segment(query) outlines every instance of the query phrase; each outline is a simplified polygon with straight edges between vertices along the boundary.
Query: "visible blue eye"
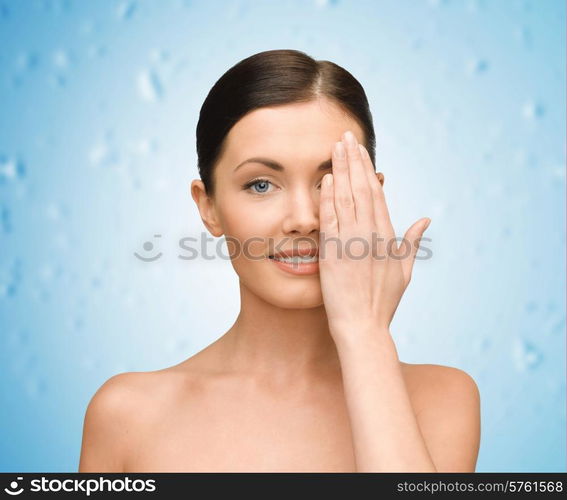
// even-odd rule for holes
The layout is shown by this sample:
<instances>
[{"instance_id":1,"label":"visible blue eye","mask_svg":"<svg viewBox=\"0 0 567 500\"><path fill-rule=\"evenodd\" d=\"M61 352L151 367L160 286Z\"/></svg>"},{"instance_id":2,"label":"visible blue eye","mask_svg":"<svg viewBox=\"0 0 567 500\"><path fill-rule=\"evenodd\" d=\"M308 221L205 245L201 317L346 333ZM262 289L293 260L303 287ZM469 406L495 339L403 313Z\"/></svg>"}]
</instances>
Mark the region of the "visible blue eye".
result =
<instances>
[{"instance_id":1,"label":"visible blue eye","mask_svg":"<svg viewBox=\"0 0 567 500\"><path fill-rule=\"evenodd\" d=\"M260 186L260 191L253 191L254 194L263 194L269 191L264 190L271 184L273 184L271 182L265 179L256 179L252 181L251 181L243 186L244 189L247 190L254 186Z\"/></svg>"},{"instance_id":2,"label":"visible blue eye","mask_svg":"<svg viewBox=\"0 0 567 500\"><path fill-rule=\"evenodd\" d=\"M243 185L242 188L245 190L250 190L251 187L259 186L259 190L253 190L251 194L263 194L268 193L267 189L269 185L273 185L271 181L263 178L257 178ZM318 189L321 189L321 184L319 184Z\"/></svg>"}]
</instances>

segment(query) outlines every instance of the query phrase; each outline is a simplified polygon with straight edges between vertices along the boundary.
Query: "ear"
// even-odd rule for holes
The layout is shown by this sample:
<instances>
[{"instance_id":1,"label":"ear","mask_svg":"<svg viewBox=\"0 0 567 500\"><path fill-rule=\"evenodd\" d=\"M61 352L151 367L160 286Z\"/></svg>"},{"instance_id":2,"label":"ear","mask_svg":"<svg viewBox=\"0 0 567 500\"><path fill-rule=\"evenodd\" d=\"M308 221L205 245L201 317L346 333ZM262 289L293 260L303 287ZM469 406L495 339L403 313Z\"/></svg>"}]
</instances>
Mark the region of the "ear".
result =
<instances>
[{"instance_id":1,"label":"ear","mask_svg":"<svg viewBox=\"0 0 567 500\"><path fill-rule=\"evenodd\" d=\"M384 176L381 172L377 172L376 175L379 181L383 188L384 182Z\"/></svg>"},{"instance_id":2,"label":"ear","mask_svg":"<svg viewBox=\"0 0 567 500\"><path fill-rule=\"evenodd\" d=\"M224 232L220 223L213 200L206 194L205 186L201 180L196 179L191 182L191 195L197 206L202 220L205 225L211 234L216 237L220 237Z\"/></svg>"}]
</instances>

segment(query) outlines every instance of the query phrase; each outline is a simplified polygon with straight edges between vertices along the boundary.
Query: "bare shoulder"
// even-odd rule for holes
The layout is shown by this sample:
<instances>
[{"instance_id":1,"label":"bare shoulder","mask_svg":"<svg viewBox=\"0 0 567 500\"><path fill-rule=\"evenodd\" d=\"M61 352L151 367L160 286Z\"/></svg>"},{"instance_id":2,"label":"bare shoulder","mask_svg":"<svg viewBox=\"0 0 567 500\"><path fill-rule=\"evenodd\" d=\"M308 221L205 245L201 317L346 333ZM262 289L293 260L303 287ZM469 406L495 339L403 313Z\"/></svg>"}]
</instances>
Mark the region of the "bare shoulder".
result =
<instances>
[{"instance_id":1,"label":"bare shoulder","mask_svg":"<svg viewBox=\"0 0 567 500\"><path fill-rule=\"evenodd\" d=\"M432 397L446 395L453 389L465 390L469 393L475 393L479 395L477 385L472 376L465 371L455 367L433 364L411 364L402 362L401 365L408 388L416 397L420 397L426 401Z\"/></svg>"},{"instance_id":2,"label":"bare shoulder","mask_svg":"<svg viewBox=\"0 0 567 500\"><path fill-rule=\"evenodd\" d=\"M156 383L159 372L126 372L112 376L101 385L92 397L87 407L84 419L82 443L79 467L79 472L122 472L125 454L130 440L136 433L137 426L146 419L157 405L148 403L153 394L157 394Z\"/></svg>"},{"instance_id":3,"label":"bare shoulder","mask_svg":"<svg viewBox=\"0 0 567 500\"><path fill-rule=\"evenodd\" d=\"M431 364L410 364L402 363L405 380L422 434L438 471L443 472L474 472L480 444L480 393L474 378L465 371L455 367Z\"/></svg>"}]
</instances>

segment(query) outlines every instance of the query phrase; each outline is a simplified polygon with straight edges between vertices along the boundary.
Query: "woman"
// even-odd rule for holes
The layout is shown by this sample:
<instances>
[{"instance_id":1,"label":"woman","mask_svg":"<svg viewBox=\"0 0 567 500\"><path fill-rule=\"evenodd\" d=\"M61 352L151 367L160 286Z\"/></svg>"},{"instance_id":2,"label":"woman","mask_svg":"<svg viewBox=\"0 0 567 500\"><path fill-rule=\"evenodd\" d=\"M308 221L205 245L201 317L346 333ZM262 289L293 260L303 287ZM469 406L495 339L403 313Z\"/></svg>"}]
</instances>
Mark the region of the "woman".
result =
<instances>
[{"instance_id":1,"label":"woman","mask_svg":"<svg viewBox=\"0 0 567 500\"><path fill-rule=\"evenodd\" d=\"M402 242L397 243L383 195L384 176L374 170L375 135L365 91L349 72L329 61L317 61L295 50L272 50L250 56L227 71L212 88L203 105L196 131L200 178L192 182L191 193L206 227L216 238L224 235L240 282L241 311L231 328L214 343L177 365L159 371L122 373L111 378L94 394L86 412L79 472L305 471L310 472L474 472L480 440L479 393L474 380L461 369L431 364L406 364L399 360L389 324L410 278L416 252L429 220L421 218L408 229ZM289 258L294 250L304 257Z\"/></svg>"}]
</instances>

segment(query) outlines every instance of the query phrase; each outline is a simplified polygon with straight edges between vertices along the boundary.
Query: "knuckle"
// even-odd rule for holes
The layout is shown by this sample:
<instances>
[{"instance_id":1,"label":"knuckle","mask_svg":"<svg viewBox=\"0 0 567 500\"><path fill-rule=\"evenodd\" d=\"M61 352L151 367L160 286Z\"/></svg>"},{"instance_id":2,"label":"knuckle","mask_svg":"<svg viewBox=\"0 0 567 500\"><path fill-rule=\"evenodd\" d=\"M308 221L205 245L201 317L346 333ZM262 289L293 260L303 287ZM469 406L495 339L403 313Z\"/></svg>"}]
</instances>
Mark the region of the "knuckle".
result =
<instances>
[{"instance_id":1,"label":"knuckle","mask_svg":"<svg viewBox=\"0 0 567 500\"><path fill-rule=\"evenodd\" d=\"M325 213L321 215L321 219L327 224L329 224L335 221L335 215L329 212L325 212Z\"/></svg>"},{"instance_id":2,"label":"knuckle","mask_svg":"<svg viewBox=\"0 0 567 500\"><path fill-rule=\"evenodd\" d=\"M330 211L324 211L321 215L321 219L324 224L325 222L325 225L331 225L336 222L336 217L334 213Z\"/></svg>"},{"instance_id":3,"label":"knuckle","mask_svg":"<svg viewBox=\"0 0 567 500\"><path fill-rule=\"evenodd\" d=\"M347 194L343 193L342 193L338 195L337 200L339 206L346 209L347 208L351 208L353 205L353 201L351 196Z\"/></svg>"},{"instance_id":4,"label":"knuckle","mask_svg":"<svg viewBox=\"0 0 567 500\"><path fill-rule=\"evenodd\" d=\"M357 183L353 186L353 190L356 194L358 200L359 199L369 200L371 196L371 192L368 188L368 184L361 184Z\"/></svg>"}]
</instances>

